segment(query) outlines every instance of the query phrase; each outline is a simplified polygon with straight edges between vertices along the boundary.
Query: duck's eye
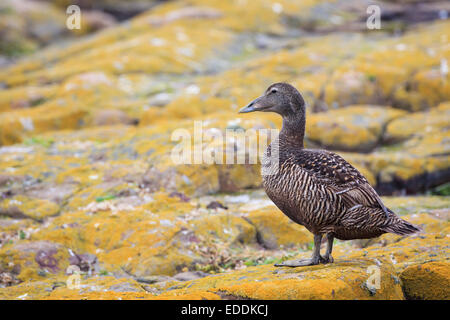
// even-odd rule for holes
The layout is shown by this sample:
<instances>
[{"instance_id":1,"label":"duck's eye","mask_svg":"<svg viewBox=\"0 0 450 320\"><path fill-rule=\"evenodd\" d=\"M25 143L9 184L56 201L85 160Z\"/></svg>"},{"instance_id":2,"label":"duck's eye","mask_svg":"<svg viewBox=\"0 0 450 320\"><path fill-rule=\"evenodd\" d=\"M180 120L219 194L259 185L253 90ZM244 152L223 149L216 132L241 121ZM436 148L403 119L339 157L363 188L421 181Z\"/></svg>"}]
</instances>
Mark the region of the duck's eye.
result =
<instances>
[{"instance_id":1,"label":"duck's eye","mask_svg":"<svg viewBox=\"0 0 450 320\"><path fill-rule=\"evenodd\" d=\"M277 91L278 90L274 88L272 89L271 89L270 93L276 93Z\"/></svg>"}]
</instances>

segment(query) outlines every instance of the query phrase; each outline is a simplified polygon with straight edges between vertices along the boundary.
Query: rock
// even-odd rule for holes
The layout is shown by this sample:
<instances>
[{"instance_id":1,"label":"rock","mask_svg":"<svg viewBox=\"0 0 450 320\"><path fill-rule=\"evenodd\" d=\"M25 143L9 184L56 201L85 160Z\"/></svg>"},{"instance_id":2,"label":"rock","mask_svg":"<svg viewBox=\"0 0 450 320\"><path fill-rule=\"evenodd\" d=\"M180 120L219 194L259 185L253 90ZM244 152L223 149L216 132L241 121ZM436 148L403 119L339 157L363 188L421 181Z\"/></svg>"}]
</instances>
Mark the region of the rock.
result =
<instances>
[{"instance_id":1,"label":"rock","mask_svg":"<svg viewBox=\"0 0 450 320\"><path fill-rule=\"evenodd\" d=\"M85 10L82 15L83 33L96 31L104 28L111 27L117 24L117 20L112 15L99 10Z\"/></svg>"},{"instance_id":2,"label":"rock","mask_svg":"<svg viewBox=\"0 0 450 320\"><path fill-rule=\"evenodd\" d=\"M382 147L372 154L364 155L353 153L341 153L342 156L360 170L369 180L375 187L378 192L383 195L392 194L402 195L403 194L413 194L419 192L423 192L428 189L446 183L450 176L450 171L448 167L448 155L445 153L441 153L442 148L447 149L447 140L445 134L437 133L426 137L418 137L407 141L399 145Z\"/></svg>"},{"instance_id":3,"label":"rock","mask_svg":"<svg viewBox=\"0 0 450 320\"><path fill-rule=\"evenodd\" d=\"M43 103L47 100L51 98L56 92L58 86L54 85L50 85L48 86L38 86L22 87L12 88L8 90L0 90L0 111L10 111L35 107Z\"/></svg>"},{"instance_id":4,"label":"rock","mask_svg":"<svg viewBox=\"0 0 450 320\"><path fill-rule=\"evenodd\" d=\"M49 241L34 241L16 245L15 248L16 250L27 253L36 253L40 251L45 251L52 252L61 248L61 246L57 243L53 243Z\"/></svg>"},{"instance_id":5,"label":"rock","mask_svg":"<svg viewBox=\"0 0 450 320\"><path fill-rule=\"evenodd\" d=\"M307 138L325 148L337 150L360 152L367 152L371 151L380 144L383 136L384 129L389 122L405 114L405 112L387 107L361 106L350 106L342 109L332 110L325 113L317 113L309 116L307 122Z\"/></svg>"},{"instance_id":6,"label":"rock","mask_svg":"<svg viewBox=\"0 0 450 320\"><path fill-rule=\"evenodd\" d=\"M142 12L150 9L156 5L158 1L152 0L132 0L125 3L115 0L99 0L94 4L90 2L80 1L76 2L84 14L84 12L99 11L103 13L107 12L109 17L111 16L120 21L128 19ZM66 9L66 3L56 1L55 5L56 5L62 9Z\"/></svg>"},{"instance_id":7,"label":"rock","mask_svg":"<svg viewBox=\"0 0 450 320\"><path fill-rule=\"evenodd\" d=\"M220 202L216 201L212 201L205 207L208 209L220 209L218 208L226 210L229 208L225 206Z\"/></svg>"},{"instance_id":8,"label":"rock","mask_svg":"<svg viewBox=\"0 0 450 320\"><path fill-rule=\"evenodd\" d=\"M62 184L53 184L39 184L32 187L28 189L25 193L26 196L39 199L46 200L59 204L63 203L66 199L70 197L75 191L76 186L70 183Z\"/></svg>"},{"instance_id":9,"label":"rock","mask_svg":"<svg viewBox=\"0 0 450 320\"><path fill-rule=\"evenodd\" d=\"M239 165L232 165L218 166L218 172L219 192L236 192L239 190L259 187L261 184L260 166L256 165L237 164ZM245 171L245 175L243 174Z\"/></svg>"},{"instance_id":10,"label":"rock","mask_svg":"<svg viewBox=\"0 0 450 320\"><path fill-rule=\"evenodd\" d=\"M188 272L184 272L176 274L173 278L176 280L181 281L188 281L197 279L202 278L208 276L208 274L200 271L189 272L188 270Z\"/></svg>"},{"instance_id":11,"label":"rock","mask_svg":"<svg viewBox=\"0 0 450 320\"><path fill-rule=\"evenodd\" d=\"M226 299L232 298L323 299L328 298L355 299L395 299L414 298L406 294L404 276L411 281L423 278L409 273L419 265L426 265L433 259L438 266L420 284L429 283L433 287L447 262L446 241L449 228L444 209L449 206L445 197L385 198L385 203L399 214L410 213L403 218L424 227L425 233L415 237L404 237L387 234L361 248L350 242L336 241L333 254L336 264L292 269L276 268L272 266L278 259L306 258L311 254L306 246L312 237L304 228L292 223L272 205L268 205L260 193L230 197L216 198L228 206L226 213L214 213L196 205L197 197L187 203L163 194L157 195L142 208L135 208L113 214L109 209L89 215L82 211L55 217L47 227L33 233L33 241L25 240L0 249L0 269L25 282L7 287L9 291L0 291L0 297L15 298L26 293L32 298L128 298L187 299L191 298ZM82 280L82 291L71 291L63 287L54 287L53 282L61 276L65 280L67 267L74 264L87 271ZM95 261L96 270L106 270L115 276L98 276L101 272L91 272L69 254L68 246L79 252L96 252L77 256ZM381 268L380 288L372 287L366 282L377 266ZM277 244L267 250L257 243L272 243ZM145 293L133 278L145 284ZM219 272L211 276L205 270ZM45 287L53 287L52 291L44 291ZM55 242L34 239L51 239Z\"/></svg>"},{"instance_id":12,"label":"rock","mask_svg":"<svg viewBox=\"0 0 450 320\"><path fill-rule=\"evenodd\" d=\"M0 272L0 288L2 288L18 284L19 282L20 284L20 280L17 279L13 273L5 272Z\"/></svg>"},{"instance_id":13,"label":"rock","mask_svg":"<svg viewBox=\"0 0 450 320\"><path fill-rule=\"evenodd\" d=\"M203 291L211 291L221 296L245 299L285 299L303 300L338 299L350 300L357 299L403 299L402 289L395 272L390 264L383 262L379 267L371 260L360 260L356 262L346 261L329 266L320 266L300 268L278 268L271 266L263 266L253 267L240 271L215 276L211 276L187 282L181 285L181 288L168 292L173 295L192 293ZM370 267L380 269L380 282L372 285Z\"/></svg>"},{"instance_id":14,"label":"rock","mask_svg":"<svg viewBox=\"0 0 450 320\"><path fill-rule=\"evenodd\" d=\"M35 261L36 261L40 268L44 269L49 270L55 274L58 270L58 260L53 256L57 253L57 249L48 249L46 250L42 249L37 252L35 257Z\"/></svg>"},{"instance_id":15,"label":"rock","mask_svg":"<svg viewBox=\"0 0 450 320\"><path fill-rule=\"evenodd\" d=\"M150 284L154 284L154 283L170 281L175 281L175 279L173 277L156 275L154 276L152 276L140 277L135 280L142 283Z\"/></svg>"},{"instance_id":16,"label":"rock","mask_svg":"<svg viewBox=\"0 0 450 320\"><path fill-rule=\"evenodd\" d=\"M143 291L142 288L139 288L128 283L120 283L122 284L117 284L112 286L108 288L108 291L117 292L141 292Z\"/></svg>"},{"instance_id":17,"label":"rock","mask_svg":"<svg viewBox=\"0 0 450 320\"><path fill-rule=\"evenodd\" d=\"M18 177L11 175L6 175L2 174L1 176L0 174L0 187L7 185L16 180L18 180Z\"/></svg>"},{"instance_id":18,"label":"rock","mask_svg":"<svg viewBox=\"0 0 450 320\"><path fill-rule=\"evenodd\" d=\"M230 214L220 214L208 216L193 222L195 232L201 234L209 234L216 238L231 244L244 243L251 243L256 241L256 231L254 227L244 219Z\"/></svg>"},{"instance_id":19,"label":"rock","mask_svg":"<svg viewBox=\"0 0 450 320\"><path fill-rule=\"evenodd\" d=\"M0 4L0 10L9 14L2 14L2 20L1 24L2 32L0 38L0 54L13 57L20 56L35 51L38 47L64 35L69 33L65 25L65 16L64 12L57 9L50 3L42 2L33 2L21 0L16 1L6 0Z\"/></svg>"},{"instance_id":20,"label":"rock","mask_svg":"<svg viewBox=\"0 0 450 320\"><path fill-rule=\"evenodd\" d=\"M24 240L19 243L14 245L5 252L5 251L0 250L0 269L10 272L20 281L31 281L44 278L52 274L58 274L63 271L67 265L66 258L67 255L60 244L49 241L42 240L34 241Z\"/></svg>"},{"instance_id":21,"label":"rock","mask_svg":"<svg viewBox=\"0 0 450 320\"><path fill-rule=\"evenodd\" d=\"M212 8L200 7L189 7L181 9L168 12L164 17L151 17L147 20L151 25L155 27L159 27L163 25L168 24L181 19L216 19L222 17L222 13L219 11Z\"/></svg>"},{"instance_id":22,"label":"rock","mask_svg":"<svg viewBox=\"0 0 450 320\"><path fill-rule=\"evenodd\" d=\"M376 92L377 88L376 84L361 71L342 69L337 70L333 73L331 81L324 89L325 100L330 109L334 106L343 107L350 105L354 105L358 103L367 104L382 104Z\"/></svg>"},{"instance_id":23,"label":"rock","mask_svg":"<svg viewBox=\"0 0 450 320\"><path fill-rule=\"evenodd\" d=\"M264 248L271 249L287 248L297 246L307 246L312 240L311 234L303 227L293 222L277 209L273 208L254 211L249 213L247 217L248 221L256 228L258 241Z\"/></svg>"},{"instance_id":24,"label":"rock","mask_svg":"<svg viewBox=\"0 0 450 320\"><path fill-rule=\"evenodd\" d=\"M31 218L26 215L18 208L15 206L11 206L13 207L8 207L0 208L0 215L3 216L9 217L15 219L24 219Z\"/></svg>"},{"instance_id":25,"label":"rock","mask_svg":"<svg viewBox=\"0 0 450 320\"><path fill-rule=\"evenodd\" d=\"M93 118L92 121L93 125L97 126L122 124L127 125L133 124L134 121L124 112L120 110L99 110L93 114Z\"/></svg>"},{"instance_id":26,"label":"rock","mask_svg":"<svg viewBox=\"0 0 450 320\"><path fill-rule=\"evenodd\" d=\"M29 198L25 196L17 196L4 200L0 205L0 212L5 215L13 217L24 218L28 218L40 220L47 217L56 215L59 211L59 206L53 202L46 200L37 199Z\"/></svg>"},{"instance_id":27,"label":"rock","mask_svg":"<svg viewBox=\"0 0 450 320\"><path fill-rule=\"evenodd\" d=\"M400 275L403 285L403 290L407 299L422 300L450 300L450 278L449 274L450 270L450 262L429 262L427 263L411 266L405 269Z\"/></svg>"},{"instance_id":28,"label":"rock","mask_svg":"<svg viewBox=\"0 0 450 320\"><path fill-rule=\"evenodd\" d=\"M148 102L150 106L161 107L165 106L171 102L172 97L170 94L163 92L155 95L151 98L150 99ZM147 120L144 122L149 122L155 120L153 119L146 119L148 118L144 119Z\"/></svg>"},{"instance_id":29,"label":"rock","mask_svg":"<svg viewBox=\"0 0 450 320\"><path fill-rule=\"evenodd\" d=\"M179 192L173 192L169 194L169 197L178 197L181 201L185 202L189 202L190 200L191 199L184 194Z\"/></svg>"},{"instance_id":30,"label":"rock","mask_svg":"<svg viewBox=\"0 0 450 320\"><path fill-rule=\"evenodd\" d=\"M169 155L173 146L170 142L171 133L177 128L191 129L193 118L212 123L206 128L223 131L234 128L271 128L281 126L277 116L264 115L243 120L235 114L237 107L258 94L263 84L282 72L288 80L300 88L315 110L329 110L325 113L314 113L309 117L307 134L311 145L356 152L384 151L361 155L356 164L384 193L389 194L408 188L407 193L418 192L440 184L447 178L448 160L444 154L434 157L446 144L445 131L435 135L430 133L407 141L389 129L384 135L384 127L402 111L390 108L347 109L333 110L337 107L374 102L414 111L431 108L447 100L445 61L439 38L445 34L446 21L423 27L392 40L387 36L365 41L358 35L344 36L337 32L321 37L321 42L305 36L305 43L289 42L289 51L283 46L273 45L274 51L263 58L254 57L251 49L248 54L253 58L232 70L218 71L220 76L196 76L192 79L183 79L184 75L207 66L209 61L228 60L216 53L211 46L234 46L243 31L256 30L274 32L273 41L277 41L275 35L291 31L281 20L282 7L276 6L278 12L255 3L251 8L265 16L266 25L259 27L253 17L247 17L245 26L234 20L233 6L220 7L221 17L216 19L218 29L210 33L202 27L209 19L198 19L195 26L180 32L167 32L176 24L185 25L200 7L188 8L176 5L168 10L152 11L134 19L129 28L111 27L122 39L119 46L113 37L100 33L82 43L73 44L63 50L57 49L44 54L47 59L33 58L30 63L7 69L0 76L0 82L6 85L0 93L0 106L3 122L0 131L0 143L9 144L24 141L30 144L44 146L66 143L66 150L52 149L55 154L67 153L76 135L83 136L83 142L96 143L94 138L86 138L92 129L68 131L89 126L134 124L139 121L139 130L121 128L109 134L111 159L119 157L135 160L153 154L148 160L155 172L147 175L149 188L156 191L163 189L197 195L219 192L234 192L248 188L258 188L261 183L258 166L241 164L237 166L173 166ZM302 16L316 16L321 23L328 9L317 4L298 4ZM148 20L170 16L170 12L178 13L177 20L148 31ZM152 108L151 99L158 93L170 94L170 102L162 108ZM52 130L60 130L45 140L35 135ZM162 71L177 75L177 80L158 77ZM67 130L64 139L72 137L70 142L61 141L61 129ZM245 84L246 90L242 86L230 87L238 79ZM105 150L96 150L92 157L104 156ZM192 48L181 48L178 42L189 42ZM163 52L147 60L148 52ZM352 3L342 9L352 11L356 3ZM402 148L402 154L392 152L392 148ZM405 145L390 146L401 140ZM416 56L419 60L421 68L417 70ZM349 112L365 113L356 117ZM93 57L100 64L92 66ZM148 42L145 31L152 35ZM395 67L384 64L390 60ZM21 105L22 109L14 109L14 105ZM129 52L128 45L137 49ZM75 148L78 156L82 148ZM363 51L361 42L368 46ZM338 61L338 68L331 62ZM133 64L129 64L131 52ZM124 131L129 135L122 139Z\"/></svg>"},{"instance_id":31,"label":"rock","mask_svg":"<svg viewBox=\"0 0 450 320\"><path fill-rule=\"evenodd\" d=\"M35 134L50 130L76 128L80 125L80 121L85 114L85 112L79 109L63 108L55 106L48 106L40 106L30 110L19 110L5 113L0 120L0 145L7 145L20 142L26 137L29 137L31 134Z\"/></svg>"},{"instance_id":32,"label":"rock","mask_svg":"<svg viewBox=\"0 0 450 320\"><path fill-rule=\"evenodd\" d=\"M70 265L73 265L79 267L80 271L92 273L96 273L100 270L99 269L98 261L96 256L92 254L77 254L71 251L70 252L70 256L69 261Z\"/></svg>"},{"instance_id":33,"label":"rock","mask_svg":"<svg viewBox=\"0 0 450 320\"><path fill-rule=\"evenodd\" d=\"M445 128L447 124L445 120L450 114L450 103L442 103L430 110L425 112L420 112L402 116L394 120L387 125L385 136L385 140L392 142L399 142L414 137L423 137L429 134L440 134Z\"/></svg>"}]
</instances>

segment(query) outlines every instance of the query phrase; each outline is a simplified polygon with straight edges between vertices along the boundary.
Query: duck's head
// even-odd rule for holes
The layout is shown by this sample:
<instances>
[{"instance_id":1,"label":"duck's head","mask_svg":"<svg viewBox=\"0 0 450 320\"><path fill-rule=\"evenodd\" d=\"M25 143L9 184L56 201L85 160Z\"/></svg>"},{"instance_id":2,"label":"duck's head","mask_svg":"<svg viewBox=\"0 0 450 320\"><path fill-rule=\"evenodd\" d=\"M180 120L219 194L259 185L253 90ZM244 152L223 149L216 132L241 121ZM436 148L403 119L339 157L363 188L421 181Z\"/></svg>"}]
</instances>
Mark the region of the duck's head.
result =
<instances>
[{"instance_id":1,"label":"duck's head","mask_svg":"<svg viewBox=\"0 0 450 320\"><path fill-rule=\"evenodd\" d=\"M276 83L269 86L266 90L264 94L251 102L245 107L240 110L239 113L247 113L256 111L271 112L277 113L284 117L289 117L293 115L304 114L305 110L305 106L304 99L296 88L289 84L285 83Z\"/></svg>"}]
</instances>

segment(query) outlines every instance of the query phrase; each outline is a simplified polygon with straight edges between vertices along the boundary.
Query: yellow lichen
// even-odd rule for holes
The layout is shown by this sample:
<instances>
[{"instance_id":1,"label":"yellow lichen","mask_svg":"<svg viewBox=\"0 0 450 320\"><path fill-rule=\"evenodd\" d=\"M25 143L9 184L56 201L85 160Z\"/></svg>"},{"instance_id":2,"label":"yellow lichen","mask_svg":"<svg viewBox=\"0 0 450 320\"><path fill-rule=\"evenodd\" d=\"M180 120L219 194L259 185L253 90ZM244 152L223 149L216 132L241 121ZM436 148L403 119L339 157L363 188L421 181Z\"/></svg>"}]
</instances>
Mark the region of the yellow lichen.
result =
<instances>
[{"instance_id":1,"label":"yellow lichen","mask_svg":"<svg viewBox=\"0 0 450 320\"><path fill-rule=\"evenodd\" d=\"M450 300L450 293L449 289L450 285L450 263L446 262L430 262L419 265L412 266L405 269L400 275L403 285L405 294L409 299L432 300Z\"/></svg>"}]
</instances>

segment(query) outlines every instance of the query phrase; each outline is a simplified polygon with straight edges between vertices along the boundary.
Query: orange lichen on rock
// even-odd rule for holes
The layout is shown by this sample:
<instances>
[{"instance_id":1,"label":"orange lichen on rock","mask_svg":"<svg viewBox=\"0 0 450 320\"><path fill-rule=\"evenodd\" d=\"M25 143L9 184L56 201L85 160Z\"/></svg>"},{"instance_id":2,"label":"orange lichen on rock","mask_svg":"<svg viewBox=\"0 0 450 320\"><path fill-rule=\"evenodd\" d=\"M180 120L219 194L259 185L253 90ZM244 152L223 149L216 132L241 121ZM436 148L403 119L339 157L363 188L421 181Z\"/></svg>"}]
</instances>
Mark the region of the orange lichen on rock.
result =
<instances>
[{"instance_id":1,"label":"orange lichen on rock","mask_svg":"<svg viewBox=\"0 0 450 320\"><path fill-rule=\"evenodd\" d=\"M403 284L403 288L405 295L408 299L433 300L450 300L450 262L430 262L419 265L410 266L403 271L400 276Z\"/></svg>"}]
</instances>

